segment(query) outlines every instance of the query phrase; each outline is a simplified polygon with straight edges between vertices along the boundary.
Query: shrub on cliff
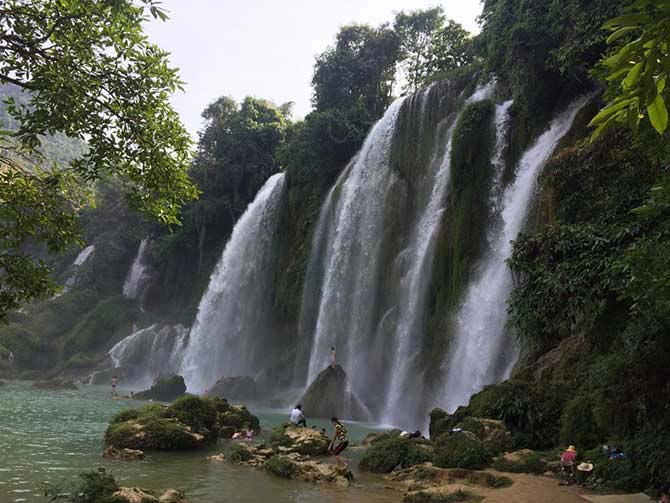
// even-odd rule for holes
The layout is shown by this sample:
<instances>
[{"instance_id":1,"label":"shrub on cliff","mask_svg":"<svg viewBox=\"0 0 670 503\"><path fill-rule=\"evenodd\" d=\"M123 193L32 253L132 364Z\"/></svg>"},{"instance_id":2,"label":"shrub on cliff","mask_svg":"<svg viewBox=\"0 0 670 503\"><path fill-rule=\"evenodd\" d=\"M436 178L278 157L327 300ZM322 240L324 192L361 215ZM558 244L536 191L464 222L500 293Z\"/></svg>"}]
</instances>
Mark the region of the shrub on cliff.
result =
<instances>
[{"instance_id":1,"label":"shrub on cliff","mask_svg":"<svg viewBox=\"0 0 670 503\"><path fill-rule=\"evenodd\" d=\"M482 469L490 464L492 456L482 443L475 435L461 432L462 433L444 434L439 437L435 443L435 453L434 464L439 467L444 468Z\"/></svg>"}]
</instances>

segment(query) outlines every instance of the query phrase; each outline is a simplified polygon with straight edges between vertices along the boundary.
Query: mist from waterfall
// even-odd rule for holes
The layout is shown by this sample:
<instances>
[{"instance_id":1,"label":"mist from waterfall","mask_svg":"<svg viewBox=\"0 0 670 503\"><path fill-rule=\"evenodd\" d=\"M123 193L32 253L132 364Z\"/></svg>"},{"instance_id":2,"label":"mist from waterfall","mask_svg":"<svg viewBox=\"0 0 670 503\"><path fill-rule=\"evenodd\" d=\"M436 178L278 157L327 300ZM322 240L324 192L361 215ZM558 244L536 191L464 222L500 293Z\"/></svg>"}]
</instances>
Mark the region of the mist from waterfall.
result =
<instances>
[{"instance_id":1,"label":"mist from waterfall","mask_svg":"<svg viewBox=\"0 0 670 503\"><path fill-rule=\"evenodd\" d=\"M189 392L201 392L210 387L222 376L253 376L264 368L264 364L275 355L271 348L271 328L268 319L272 302L274 270L276 261L277 239L277 228L285 191L285 174L279 173L269 178L234 227L232 234L211 276L207 289L200 302L196 319L191 329L189 340L180 367L180 373L184 376Z\"/></svg>"},{"instance_id":2,"label":"mist from waterfall","mask_svg":"<svg viewBox=\"0 0 670 503\"><path fill-rule=\"evenodd\" d=\"M181 357L187 340L189 329L180 324L174 325L156 323L141 329L137 329L110 349L109 354L114 368L125 368L128 383L141 387L148 387L158 375L163 374L176 373L179 369Z\"/></svg>"},{"instance_id":3,"label":"mist from waterfall","mask_svg":"<svg viewBox=\"0 0 670 503\"><path fill-rule=\"evenodd\" d=\"M150 243L149 237L145 237L140 244L136 255L129 271L125 279L123 287L123 294L126 298L133 299L140 299L143 293L150 275L149 257Z\"/></svg>"},{"instance_id":4,"label":"mist from waterfall","mask_svg":"<svg viewBox=\"0 0 670 503\"><path fill-rule=\"evenodd\" d=\"M517 236L525 223L537 186L537 181L542 169L558 143L569 130L578 112L587 102L589 98L583 97L574 102L552 122L548 130L537 139L526 151L519 162L514 182L498 196L494 187L492 206L499 211L498 224L491 228L488 236L489 248L482 260L475 277L470 283L455 318L450 354L443 366L443 376L439 394L436 398L439 406L451 411L468 402L470 397L486 385L507 378L518 356L518 347L516 341L506 328L507 312L507 299L513 287L511 273L506 262L512 251L512 242ZM502 164L499 157L495 172L501 172ZM500 175L493 181L500 187ZM499 106L497 113L503 113Z\"/></svg>"}]
</instances>

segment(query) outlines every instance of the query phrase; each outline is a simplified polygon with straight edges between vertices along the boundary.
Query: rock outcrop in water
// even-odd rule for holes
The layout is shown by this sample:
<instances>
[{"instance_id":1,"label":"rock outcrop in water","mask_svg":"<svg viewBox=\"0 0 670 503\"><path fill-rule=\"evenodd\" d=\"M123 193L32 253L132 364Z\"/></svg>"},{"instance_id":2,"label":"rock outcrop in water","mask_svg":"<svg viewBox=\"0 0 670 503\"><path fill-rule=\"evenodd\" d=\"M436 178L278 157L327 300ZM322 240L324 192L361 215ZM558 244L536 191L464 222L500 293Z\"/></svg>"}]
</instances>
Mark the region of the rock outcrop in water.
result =
<instances>
[{"instance_id":1,"label":"rock outcrop in water","mask_svg":"<svg viewBox=\"0 0 670 503\"><path fill-rule=\"evenodd\" d=\"M137 409L129 409L121 412L112 419L105 435L105 444L119 449L152 450L182 450L202 447L218 438L219 430L219 406L224 408L229 405L214 399L202 398L191 395L185 395L169 406L153 404Z\"/></svg>"},{"instance_id":2,"label":"rock outcrop in water","mask_svg":"<svg viewBox=\"0 0 670 503\"><path fill-rule=\"evenodd\" d=\"M329 418L334 417L365 421L370 419L365 407L348 388L347 376L340 364L334 367L329 366L319 373L304 394L300 401L307 417L316 417Z\"/></svg>"},{"instance_id":3,"label":"rock outcrop in water","mask_svg":"<svg viewBox=\"0 0 670 503\"><path fill-rule=\"evenodd\" d=\"M118 449L113 446L109 446L103 453L103 457L107 459L126 460L139 460L144 459L144 452L140 450L124 448Z\"/></svg>"},{"instance_id":4,"label":"rock outcrop in water","mask_svg":"<svg viewBox=\"0 0 670 503\"><path fill-rule=\"evenodd\" d=\"M245 406L239 406L229 405L227 400L217 399L218 420L219 428L219 433L222 438L231 438L237 432L243 432L247 427L253 430L255 435L261 432L260 422L257 416L253 415Z\"/></svg>"},{"instance_id":5,"label":"rock outcrop in water","mask_svg":"<svg viewBox=\"0 0 670 503\"><path fill-rule=\"evenodd\" d=\"M186 390L186 385L182 376L176 375L168 375L166 376L159 376L154 382L150 389L139 392L134 394L134 398L144 400L155 400L169 402L185 394Z\"/></svg>"}]
</instances>

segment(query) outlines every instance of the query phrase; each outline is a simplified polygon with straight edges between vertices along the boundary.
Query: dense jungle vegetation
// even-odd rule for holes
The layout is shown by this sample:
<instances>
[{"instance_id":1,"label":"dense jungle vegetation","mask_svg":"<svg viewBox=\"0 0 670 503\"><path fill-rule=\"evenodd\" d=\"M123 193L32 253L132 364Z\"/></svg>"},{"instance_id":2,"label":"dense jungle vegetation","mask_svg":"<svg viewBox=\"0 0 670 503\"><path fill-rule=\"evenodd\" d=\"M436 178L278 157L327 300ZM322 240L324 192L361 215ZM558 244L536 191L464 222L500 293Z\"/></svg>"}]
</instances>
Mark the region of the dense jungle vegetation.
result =
<instances>
[{"instance_id":1,"label":"dense jungle vegetation","mask_svg":"<svg viewBox=\"0 0 670 503\"><path fill-rule=\"evenodd\" d=\"M586 110L543 172L537 206L509 261L517 282L509 303L510 323L526 351L511 380L485 389L455 415L500 418L513 430L517 447L545 448L574 442L582 451L606 443L624 447L625 461L598 474L618 487L628 489L658 488L670 482L670 218L670 143L667 107L670 79L670 0L484 0L480 34L470 35L440 8L398 13L392 23L376 26L351 24L340 29L333 44L316 58L313 77L313 111L301 120L292 119L291 106L249 96L240 103L223 96L207 107L195 154L166 97L180 85L164 54L141 35L140 17L166 15L151 2L73 2L74 16L61 11L56 2L31 3L11 0L0 8L0 25L11 20L17 33L1 36L0 85L8 103L0 115L3 127L0 179L0 315L9 323L0 329L0 355L13 351L21 371L58 372L93 368L131 323L159 317L190 324L210 273L233 226L266 178L282 169L288 174L289 194L281 225L282 244L275 302L277 321L291 328L297 319L310 234L323 197L396 95L413 91L434 80L497 78L503 93L514 99L508 163L511 167L556 112L579 93L598 91L597 103ZM139 241L149 233L156 239L152 260L158 272L142 312L118 293ZM56 289L51 276L61 281L81 242L97 244L94 260L82 272L79 288L47 302ZM453 302L456 290L432 285L434 303ZM148 61L157 73L138 72L140 79L125 79L126 73ZM113 34L102 43L99 19L110 20ZM449 282L447 265L436 269L435 283ZM26 8L45 23L34 27L25 23ZM129 59L129 68L116 66L110 49ZM431 334L440 332L445 322L432 313ZM118 69L101 80L98 70L104 65ZM489 117L490 102L470 113ZM27 314L14 311L23 303L35 300ZM67 53L75 56L77 72L71 73ZM86 140L85 152L66 138ZM472 193L458 193L460 200L477 200ZM22 88L31 97L20 101L16 88ZM459 264L460 251L451 249L449 257ZM45 158L57 161L55 170L46 167ZM53 36L64 44L48 46Z\"/></svg>"}]
</instances>

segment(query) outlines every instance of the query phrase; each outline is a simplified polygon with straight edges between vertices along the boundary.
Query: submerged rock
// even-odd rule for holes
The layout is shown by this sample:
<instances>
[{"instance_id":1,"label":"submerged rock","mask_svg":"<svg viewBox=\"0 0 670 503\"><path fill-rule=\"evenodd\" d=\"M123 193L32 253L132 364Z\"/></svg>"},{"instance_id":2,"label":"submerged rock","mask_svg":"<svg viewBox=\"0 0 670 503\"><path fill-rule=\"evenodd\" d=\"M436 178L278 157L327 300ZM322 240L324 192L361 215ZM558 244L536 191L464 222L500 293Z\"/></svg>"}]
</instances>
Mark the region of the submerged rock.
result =
<instances>
[{"instance_id":1,"label":"submerged rock","mask_svg":"<svg viewBox=\"0 0 670 503\"><path fill-rule=\"evenodd\" d=\"M159 503L189 503L184 493L173 489L168 489L159 499Z\"/></svg>"},{"instance_id":2,"label":"submerged rock","mask_svg":"<svg viewBox=\"0 0 670 503\"><path fill-rule=\"evenodd\" d=\"M60 377L47 380L33 382L32 387L37 389L50 390L77 390L78 388L72 380Z\"/></svg>"},{"instance_id":3,"label":"submerged rock","mask_svg":"<svg viewBox=\"0 0 670 503\"><path fill-rule=\"evenodd\" d=\"M157 497L149 490L133 487L120 487L109 499L115 503L190 503L182 492L172 489L167 490L162 496Z\"/></svg>"},{"instance_id":4,"label":"submerged rock","mask_svg":"<svg viewBox=\"0 0 670 503\"><path fill-rule=\"evenodd\" d=\"M307 416L329 418L335 416L339 418L346 418L356 420L366 421L370 419L369 414L364 404L352 393L347 391L347 377L345 372L339 364L334 367L329 366L321 372L311 384L300 401Z\"/></svg>"},{"instance_id":5,"label":"submerged rock","mask_svg":"<svg viewBox=\"0 0 670 503\"><path fill-rule=\"evenodd\" d=\"M103 453L103 457L108 459L127 460L142 460L145 456L143 451L141 450L125 448L117 448L113 446L109 446Z\"/></svg>"},{"instance_id":6,"label":"submerged rock","mask_svg":"<svg viewBox=\"0 0 670 503\"><path fill-rule=\"evenodd\" d=\"M257 386L255 381L252 377L244 376L239 377L221 377L208 392L207 394L233 401L244 400L254 400L257 396Z\"/></svg>"},{"instance_id":7,"label":"submerged rock","mask_svg":"<svg viewBox=\"0 0 670 503\"><path fill-rule=\"evenodd\" d=\"M186 390L185 382L183 377L178 375L162 375L157 378L149 390L142 391L134 394L134 398L144 400L153 400L169 402L185 394Z\"/></svg>"}]
</instances>

